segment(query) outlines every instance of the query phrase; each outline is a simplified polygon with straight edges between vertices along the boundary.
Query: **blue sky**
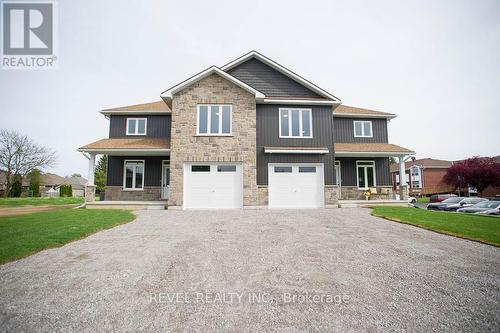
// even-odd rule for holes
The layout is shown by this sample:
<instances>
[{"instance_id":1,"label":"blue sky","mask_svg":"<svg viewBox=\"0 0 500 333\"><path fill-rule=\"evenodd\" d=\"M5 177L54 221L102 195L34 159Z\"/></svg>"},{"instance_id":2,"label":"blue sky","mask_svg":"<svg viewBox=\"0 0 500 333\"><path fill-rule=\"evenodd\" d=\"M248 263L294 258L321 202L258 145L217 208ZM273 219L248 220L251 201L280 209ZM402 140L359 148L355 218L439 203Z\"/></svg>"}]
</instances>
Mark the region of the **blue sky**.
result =
<instances>
[{"instance_id":1,"label":"blue sky","mask_svg":"<svg viewBox=\"0 0 500 333\"><path fill-rule=\"evenodd\" d=\"M20 131L57 151L60 163L50 171L65 175L77 172L87 175L87 161L75 148L108 136L108 122L98 113L99 109L159 100L160 92L211 65L222 65L247 52L254 49L296 72L342 99L345 104L399 114L389 125L389 142L414 149L418 156L445 159L460 159L476 155L500 155L499 111L500 107L500 1L475 1L250 1L241 2L231 1L119 1L59 0L59 69L49 71L0 71L0 127Z\"/></svg>"}]
</instances>

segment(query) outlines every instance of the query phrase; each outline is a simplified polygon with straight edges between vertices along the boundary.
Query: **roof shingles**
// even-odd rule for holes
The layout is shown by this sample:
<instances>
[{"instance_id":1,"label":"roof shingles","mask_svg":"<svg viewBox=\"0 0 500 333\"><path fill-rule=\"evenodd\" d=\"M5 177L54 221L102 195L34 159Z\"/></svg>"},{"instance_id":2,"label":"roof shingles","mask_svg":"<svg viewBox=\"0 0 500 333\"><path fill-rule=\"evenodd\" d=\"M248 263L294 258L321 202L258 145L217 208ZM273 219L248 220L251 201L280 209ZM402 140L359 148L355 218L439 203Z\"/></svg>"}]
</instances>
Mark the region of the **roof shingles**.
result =
<instances>
[{"instance_id":1,"label":"roof shingles","mask_svg":"<svg viewBox=\"0 0 500 333\"><path fill-rule=\"evenodd\" d=\"M79 148L79 150L111 149L170 149L170 139L146 138L111 138L109 139L102 139L92 143L86 145Z\"/></svg>"}]
</instances>

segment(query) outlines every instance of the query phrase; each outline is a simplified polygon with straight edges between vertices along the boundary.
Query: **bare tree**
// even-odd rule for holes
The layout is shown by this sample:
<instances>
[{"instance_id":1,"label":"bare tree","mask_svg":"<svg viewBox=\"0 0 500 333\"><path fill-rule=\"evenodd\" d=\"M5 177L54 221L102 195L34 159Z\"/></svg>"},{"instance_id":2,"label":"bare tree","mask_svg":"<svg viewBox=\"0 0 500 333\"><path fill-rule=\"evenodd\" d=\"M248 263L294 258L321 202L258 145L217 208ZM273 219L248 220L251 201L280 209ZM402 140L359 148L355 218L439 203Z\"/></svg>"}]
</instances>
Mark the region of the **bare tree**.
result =
<instances>
[{"instance_id":1,"label":"bare tree","mask_svg":"<svg viewBox=\"0 0 500 333\"><path fill-rule=\"evenodd\" d=\"M35 169L44 169L53 166L56 161L56 155L54 151L38 144L28 137L19 133L2 129L0 132L0 169L6 170L6 187L4 196L7 196L10 190L13 176L19 176L24 177Z\"/></svg>"}]
</instances>

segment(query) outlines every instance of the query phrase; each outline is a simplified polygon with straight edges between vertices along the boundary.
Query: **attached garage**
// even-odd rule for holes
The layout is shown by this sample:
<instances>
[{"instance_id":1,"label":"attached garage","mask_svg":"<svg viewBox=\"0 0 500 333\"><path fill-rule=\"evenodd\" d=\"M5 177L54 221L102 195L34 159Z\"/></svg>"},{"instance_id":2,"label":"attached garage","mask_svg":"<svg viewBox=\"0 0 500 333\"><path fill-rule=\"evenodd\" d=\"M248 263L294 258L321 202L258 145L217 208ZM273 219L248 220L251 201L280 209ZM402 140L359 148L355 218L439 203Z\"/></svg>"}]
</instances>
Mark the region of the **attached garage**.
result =
<instances>
[{"instance_id":1,"label":"attached garage","mask_svg":"<svg viewBox=\"0 0 500 333\"><path fill-rule=\"evenodd\" d=\"M320 208L324 207L324 168L323 164L268 164L269 183L268 187L269 193L269 208Z\"/></svg>"},{"instance_id":2,"label":"attached garage","mask_svg":"<svg viewBox=\"0 0 500 333\"><path fill-rule=\"evenodd\" d=\"M184 163L184 174L183 209L237 209L243 207L243 172L241 163Z\"/></svg>"}]
</instances>

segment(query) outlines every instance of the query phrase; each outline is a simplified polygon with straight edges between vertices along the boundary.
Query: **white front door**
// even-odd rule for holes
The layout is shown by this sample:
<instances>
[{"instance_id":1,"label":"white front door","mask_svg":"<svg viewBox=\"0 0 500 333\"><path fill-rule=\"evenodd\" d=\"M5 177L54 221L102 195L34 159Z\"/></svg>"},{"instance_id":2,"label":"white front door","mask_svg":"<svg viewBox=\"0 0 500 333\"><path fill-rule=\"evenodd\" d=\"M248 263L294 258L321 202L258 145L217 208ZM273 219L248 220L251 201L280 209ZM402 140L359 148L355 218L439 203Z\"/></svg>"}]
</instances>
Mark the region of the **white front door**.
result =
<instances>
[{"instance_id":1,"label":"white front door","mask_svg":"<svg viewBox=\"0 0 500 333\"><path fill-rule=\"evenodd\" d=\"M268 187L269 193L269 208L319 208L324 207L324 169L323 164L315 164L304 163L300 164L268 164L269 183Z\"/></svg>"},{"instance_id":2,"label":"white front door","mask_svg":"<svg viewBox=\"0 0 500 333\"><path fill-rule=\"evenodd\" d=\"M243 207L243 167L241 163L211 163L185 163L184 168L184 184L183 209L234 209Z\"/></svg>"},{"instance_id":3,"label":"white front door","mask_svg":"<svg viewBox=\"0 0 500 333\"><path fill-rule=\"evenodd\" d=\"M162 181L161 194L161 198L166 199L168 199L168 195L169 175L169 161L164 160L163 162L162 160Z\"/></svg>"}]
</instances>

